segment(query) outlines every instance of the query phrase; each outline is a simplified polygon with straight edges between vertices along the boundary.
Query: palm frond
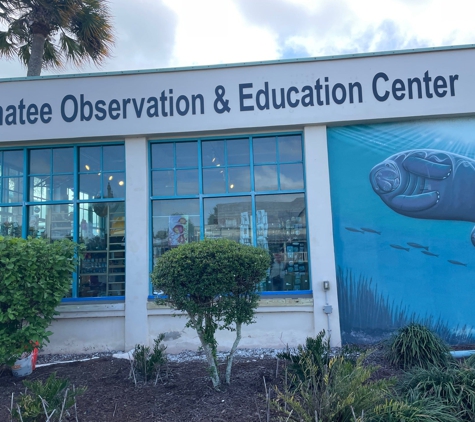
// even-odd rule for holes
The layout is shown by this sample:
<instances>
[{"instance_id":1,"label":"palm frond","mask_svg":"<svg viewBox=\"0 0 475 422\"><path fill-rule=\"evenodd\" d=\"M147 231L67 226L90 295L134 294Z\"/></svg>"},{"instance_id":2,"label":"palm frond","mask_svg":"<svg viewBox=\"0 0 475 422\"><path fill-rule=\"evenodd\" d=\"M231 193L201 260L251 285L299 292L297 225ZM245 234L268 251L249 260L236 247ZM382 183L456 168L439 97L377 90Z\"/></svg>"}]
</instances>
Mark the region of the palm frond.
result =
<instances>
[{"instance_id":1,"label":"palm frond","mask_svg":"<svg viewBox=\"0 0 475 422\"><path fill-rule=\"evenodd\" d=\"M15 56L16 52L16 45L11 39L8 32L6 31L0 31L0 57L12 58Z\"/></svg>"}]
</instances>

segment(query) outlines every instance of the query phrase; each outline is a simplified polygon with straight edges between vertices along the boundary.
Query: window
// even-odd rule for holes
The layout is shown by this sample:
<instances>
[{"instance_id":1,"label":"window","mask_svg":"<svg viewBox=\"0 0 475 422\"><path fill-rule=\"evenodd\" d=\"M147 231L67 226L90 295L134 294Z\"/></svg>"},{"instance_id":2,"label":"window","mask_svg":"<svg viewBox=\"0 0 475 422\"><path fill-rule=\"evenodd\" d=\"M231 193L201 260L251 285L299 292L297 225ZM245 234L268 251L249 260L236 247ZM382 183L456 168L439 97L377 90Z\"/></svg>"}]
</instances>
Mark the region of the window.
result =
<instances>
[{"instance_id":1,"label":"window","mask_svg":"<svg viewBox=\"0 0 475 422\"><path fill-rule=\"evenodd\" d=\"M125 151L123 145L76 146L28 148L0 151L0 234L15 237L28 236L45 238L51 241L67 238L85 244L86 252L72 281L70 298L125 296Z\"/></svg>"},{"instance_id":2,"label":"window","mask_svg":"<svg viewBox=\"0 0 475 422\"><path fill-rule=\"evenodd\" d=\"M228 238L244 244L254 245L269 251L272 263L266 279L261 284L261 291L296 291L309 290L309 275L302 139L300 133L287 135L244 137L171 142L151 142L150 150L152 216L152 247L154 260L172 247L206 238Z\"/></svg>"}]
</instances>

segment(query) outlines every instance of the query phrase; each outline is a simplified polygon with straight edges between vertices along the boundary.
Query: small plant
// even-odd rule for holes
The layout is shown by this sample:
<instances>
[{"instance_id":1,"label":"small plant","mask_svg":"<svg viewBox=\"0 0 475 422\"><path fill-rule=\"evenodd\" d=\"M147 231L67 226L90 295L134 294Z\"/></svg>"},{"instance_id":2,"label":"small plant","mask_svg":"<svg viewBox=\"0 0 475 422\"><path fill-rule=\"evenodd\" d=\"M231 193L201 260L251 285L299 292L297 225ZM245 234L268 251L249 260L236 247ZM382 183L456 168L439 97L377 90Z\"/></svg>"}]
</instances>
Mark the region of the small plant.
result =
<instances>
[{"instance_id":1,"label":"small plant","mask_svg":"<svg viewBox=\"0 0 475 422\"><path fill-rule=\"evenodd\" d=\"M401 393L405 395L414 395L431 398L453 408L460 421L475 421L475 369L462 364L453 363L446 367L432 366L428 368L414 368L405 374L399 387Z\"/></svg>"},{"instance_id":2,"label":"small plant","mask_svg":"<svg viewBox=\"0 0 475 422\"><path fill-rule=\"evenodd\" d=\"M417 366L418 367L427 368L433 365L446 366L451 359L448 346L433 332L423 325L415 323L411 323L398 331L388 342L386 355L391 364L406 369Z\"/></svg>"},{"instance_id":3,"label":"small plant","mask_svg":"<svg viewBox=\"0 0 475 422\"><path fill-rule=\"evenodd\" d=\"M68 413L68 409L75 405L76 401L76 397L84 393L87 388L69 388L69 379L56 378L56 372L53 372L45 382L39 380L35 381L22 381L27 389L25 393L20 396L16 408L12 409L12 415L15 420L26 422L49 422L62 421L64 416Z\"/></svg>"},{"instance_id":4,"label":"small plant","mask_svg":"<svg viewBox=\"0 0 475 422\"><path fill-rule=\"evenodd\" d=\"M277 399L273 401L274 405L283 414L282 421L329 422L345 422L364 421L364 415L367 409L371 409L384 402L393 383L393 380L370 381L376 368L364 365L365 355L361 355L356 362L349 360L342 356L332 357L320 367L310 354L300 359L299 372L290 375L287 382L284 386L284 393L277 389Z\"/></svg>"},{"instance_id":5,"label":"small plant","mask_svg":"<svg viewBox=\"0 0 475 422\"><path fill-rule=\"evenodd\" d=\"M166 346L161 342L165 339L165 334L161 333L154 341L153 349L147 346L137 344L133 352L132 371L135 381L136 379L135 374L137 373L142 376L145 382L155 378L155 384L160 376L161 369L167 362L167 357L165 352Z\"/></svg>"},{"instance_id":6,"label":"small plant","mask_svg":"<svg viewBox=\"0 0 475 422\"><path fill-rule=\"evenodd\" d=\"M329 337L325 339L325 330L322 330L315 338L307 337L305 345L298 345L296 349L287 348L285 352L278 353L277 356L280 359L286 360L291 362L291 369L300 379L304 379L304 367L308 364L307 360L310 360L315 366L321 370L329 363L331 356L331 350Z\"/></svg>"},{"instance_id":7,"label":"small plant","mask_svg":"<svg viewBox=\"0 0 475 422\"><path fill-rule=\"evenodd\" d=\"M367 419L368 422L422 422L460 422L459 418L453 414L453 409L441 402L430 398L413 398L415 399L405 401L395 399L387 400L373 409Z\"/></svg>"}]
</instances>

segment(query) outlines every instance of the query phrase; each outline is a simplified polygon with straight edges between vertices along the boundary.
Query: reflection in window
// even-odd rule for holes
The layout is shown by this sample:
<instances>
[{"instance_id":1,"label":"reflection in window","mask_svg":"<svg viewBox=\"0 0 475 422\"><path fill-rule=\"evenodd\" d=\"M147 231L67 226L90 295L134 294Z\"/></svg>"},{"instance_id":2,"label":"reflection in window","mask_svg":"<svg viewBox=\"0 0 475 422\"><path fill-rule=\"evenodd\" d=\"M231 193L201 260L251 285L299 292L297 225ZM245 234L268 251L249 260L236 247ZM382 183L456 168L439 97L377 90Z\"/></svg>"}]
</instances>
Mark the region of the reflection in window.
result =
<instances>
[{"instance_id":1,"label":"reflection in window","mask_svg":"<svg viewBox=\"0 0 475 422\"><path fill-rule=\"evenodd\" d=\"M22 235L22 207L18 206L14 207L0 207L0 236L21 237Z\"/></svg>"},{"instance_id":2,"label":"reflection in window","mask_svg":"<svg viewBox=\"0 0 475 422\"><path fill-rule=\"evenodd\" d=\"M302 140L301 135L281 135L276 136L241 137L234 139L204 140L181 142L152 143L150 148L152 169L151 173L153 257L156 258L171 248L204 238L226 238L245 244L254 245L269 251L272 258L272 265L260 286L261 291L310 290L307 248Z\"/></svg>"},{"instance_id":3,"label":"reflection in window","mask_svg":"<svg viewBox=\"0 0 475 422\"><path fill-rule=\"evenodd\" d=\"M239 243L253 245L252 236L252 212L251 197L230 197L228 198L205 198L204 203L205 231L204 237L209 238L225 238L233 240Z\"/></svg>"},{"instance_id":4,"label":"reflection in window","mask_svg":"<svg viewBox=\"0 0 475 422\"><path fill-rule=\"evenodd\" d=\"M79 208L79 235L80 241L87 248L84 256L80 263L78 293L78 297L119 296L125 295L125 202L95 202L93 203L80 203Z\"/></svg>"},{"instance_id":5,"label":"reflection in window","mask_svg":"<svg viewBox=\"0 0 475 422\"><path fill-rule=\"evenodd\" d=\"M268 280L263 288L267 290L277 291L286 290L309 290L308 259L308 245L306 231L305 194L287 194L285 195L268 195L256 197L256 211L257 217L256 221L258 238L257 243L266 244L266 248L271 253L272 263Z\"/></svg>"},{"instance_id":6,"label":"reflection in window","mask_svg":"<svg viewBox=\"0 0 475 422\"><path fill-rule=\"evenodd\" d=\"M85 244L87 249L87 257L82 260L78 272L73 275L69 297L123 296L125 292L125 211L125 145L104 145L96 146L88 145L75 147L25 148L18 150L0 151L0 236L44 238L53 241L69 239ZM105 268L104 274L98 274L101 268Z\"/></svg>"},{"instance_id":7,"label":"reflection in window","mask_svg":"<svg viewBox=\"0 0 475 422\"><path fill-rule=\"evenodd\" d=\"M177 199L175 200L167 200L153 201L152 233L154 258L158 257L171 248L184 244L200 240L200 216L199 201L196 199Z\"/></svg>"},{"instance_id":8,"label":"reflection in window","mask_svg":"<svg viewBox=\"0 0 475 422\"><path fill-rule=\"evenodd\" d=\"M79 147L79 199L83 200L100 199L125 198L125 150L123 145Z\"/></svg>"},{"instance_id":9,"label":"reflection in window","mask_svg":"<svg viewBox=\"0 0 475 422\"><path fill-rule=\"evenodd\" d=\"M15 150L13 151L0 151L0 203L17 203L23 200L23 152L22 150Z\"/></svg>"},{"instance_id":10,"label":"reflection in window","mask_svg":"<svg viewBox=\"0 0 475 422\"><path fill-rule=\"evenodd\" d=\"M73 148L61 148L33 149L29 151L29 201L34 202L73 200L74 179L73 174L73 159L74 153Z\"/></svg>"},{"instance_id":11,"label":"reflection in window","mask_svg":"<svg viewBox=\"0 0 475 422\"><path fill-rule=\"evenodd\" d=\"M72 204L63 204L59 205L41 205L29 206L28 219L28 235L34 238L41 238L50 239L51 241L63 239L73 239L73 227L74 209Z\"/></svg>"}]
</instances>

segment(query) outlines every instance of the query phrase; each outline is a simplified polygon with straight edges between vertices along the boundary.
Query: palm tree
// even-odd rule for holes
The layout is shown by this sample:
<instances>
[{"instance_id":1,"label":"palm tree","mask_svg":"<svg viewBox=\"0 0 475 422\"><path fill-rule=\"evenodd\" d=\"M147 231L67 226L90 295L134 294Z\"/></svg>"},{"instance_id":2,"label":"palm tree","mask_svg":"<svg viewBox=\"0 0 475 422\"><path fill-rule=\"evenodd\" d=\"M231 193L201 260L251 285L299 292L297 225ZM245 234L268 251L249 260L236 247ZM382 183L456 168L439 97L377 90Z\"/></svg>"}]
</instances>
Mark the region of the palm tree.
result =
<instances>
[{"instance_id":1,"label":"palm tree","mask_svg":"<svg viewBox=\"0 0 475 422\"><path fill-rule=\"evenodd\" d=\"M17 55L28 69L27 76L39 76L43 68L59 68L69 61L78 66L86 62L100 63L110 55L110 51L114 41L110 14L105 0L0 0L0 22L7 25L6 31L0 31L0 57L12 58Z\"/></svg>"}]
</instances>

